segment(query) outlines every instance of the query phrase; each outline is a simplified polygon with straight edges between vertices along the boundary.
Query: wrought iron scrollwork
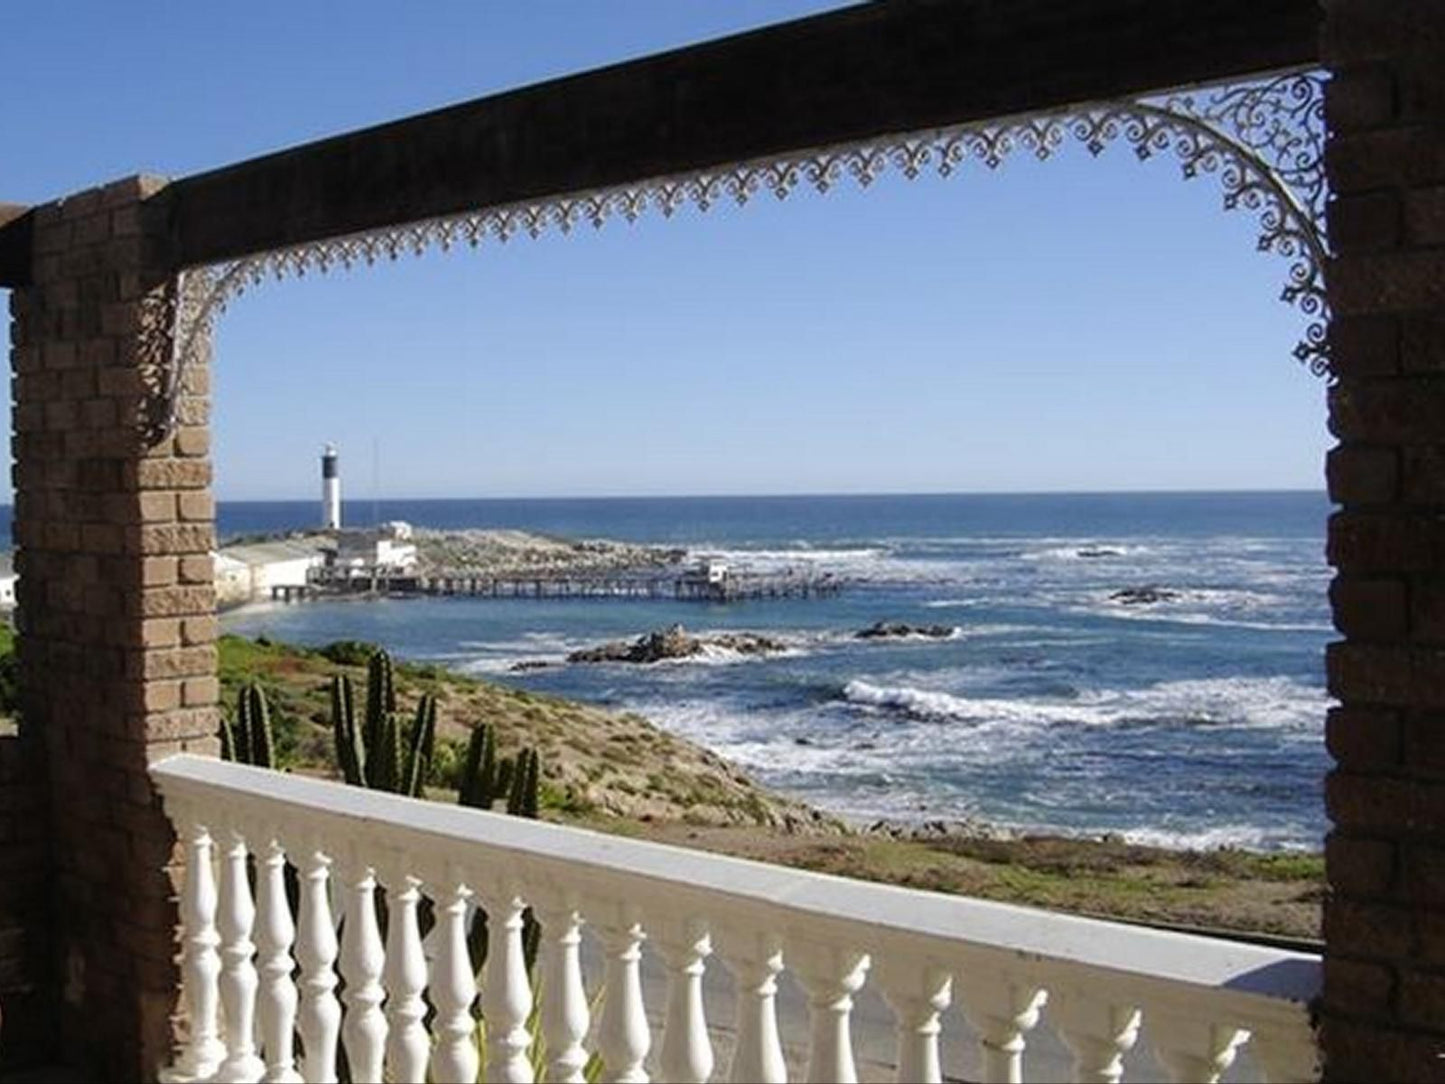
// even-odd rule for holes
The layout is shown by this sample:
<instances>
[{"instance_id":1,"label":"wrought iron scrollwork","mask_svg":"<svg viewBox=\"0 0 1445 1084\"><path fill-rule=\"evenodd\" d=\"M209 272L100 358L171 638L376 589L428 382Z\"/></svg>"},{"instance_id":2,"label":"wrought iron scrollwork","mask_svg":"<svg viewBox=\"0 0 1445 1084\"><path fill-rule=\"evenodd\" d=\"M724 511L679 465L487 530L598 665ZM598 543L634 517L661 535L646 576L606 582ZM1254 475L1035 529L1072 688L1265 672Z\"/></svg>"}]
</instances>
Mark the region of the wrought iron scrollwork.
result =
<instances>
[{"instance_id":1,"label":"wrought iron scrollwork","mask_svg":"<svg viewBox=\"0 0 1445 1084\"><path fill-rule=\"evenodd\" d=\"M1208 90L1088 104L1061 111L897 135L849 145L822 148L685 175L665 176L626 186L468 212L272 251L186 272L173 330L174 370L166 382L170 397L160 412L160 435L173 429L185 368L205 342L212 320L236 297L268 278L296 277L463 246L471 247L590 224L596 228L618 218L631 222L652 210L668 217L689 204L702 212L727 199L741 206L762 192L781 199L806 186L823 193L846 179L866 187L891 169L910 179L930 170L949 177L972 160L992 169L1020 151L1047 160L1072 137L1095 155L1121 140L1142 160L1173 151L1186 179L1211 174L1219 178L1225 209L1255 211L1260 232L1256 247L1289 261L1281 298L1306 316L1306 328L1293 354L1319 376L1328 372L1326 329L1328 316L1323 277L1326 256L1323 92L1324 74L1298 71Z\"/></svg>"}]
</instances>

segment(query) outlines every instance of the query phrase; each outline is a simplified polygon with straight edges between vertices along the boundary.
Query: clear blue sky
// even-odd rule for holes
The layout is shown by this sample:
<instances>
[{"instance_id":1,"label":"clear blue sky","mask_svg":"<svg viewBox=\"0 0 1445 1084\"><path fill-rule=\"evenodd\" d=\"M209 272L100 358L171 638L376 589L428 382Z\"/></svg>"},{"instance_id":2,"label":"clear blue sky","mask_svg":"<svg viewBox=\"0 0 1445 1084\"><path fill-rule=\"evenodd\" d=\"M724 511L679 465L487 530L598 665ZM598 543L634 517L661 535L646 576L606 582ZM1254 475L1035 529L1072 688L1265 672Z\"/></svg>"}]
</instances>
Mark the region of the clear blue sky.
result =
<instances>
[{"instance_id":1,"label":"clear blue sky","mask_svg":"<svg viewBox=\"0 0 1445 1084\"><path fill-rule=\"evenodd\" d=\"M972 163L960 175L811 194L576 232L255 289L223 316L217 337L214 444L221 498L313 497L320 445L336 441L351 496L528 496L613 494L1319 488L1325 447L1323 386L1290 356L1303 321L1279 300L1283 263L1255 252L1252 218L1223 210L1212 178L1183 182L1172 159L1141 164L1122 146L1093 161L1078 147L1043 165L1021 155L993 174ZM0 116L0 201L37 202L138 170L182 176L311 139L837 5L799 0L539 0L403 5L357 0L344 4L59 3L13 14L0 37L0 67L11 90Z\"/></svg>"}]
</instances>

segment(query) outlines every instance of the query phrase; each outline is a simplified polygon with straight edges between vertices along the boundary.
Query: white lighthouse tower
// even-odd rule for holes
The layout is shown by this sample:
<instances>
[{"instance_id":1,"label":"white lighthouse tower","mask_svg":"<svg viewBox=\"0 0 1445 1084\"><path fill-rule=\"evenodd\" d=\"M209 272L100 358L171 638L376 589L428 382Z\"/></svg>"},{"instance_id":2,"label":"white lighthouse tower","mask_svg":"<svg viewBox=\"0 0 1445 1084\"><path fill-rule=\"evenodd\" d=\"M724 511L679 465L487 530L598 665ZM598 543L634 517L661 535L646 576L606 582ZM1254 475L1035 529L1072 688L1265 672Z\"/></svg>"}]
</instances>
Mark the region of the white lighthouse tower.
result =
<instances>
[{"instance_id":1,"label":"white lighthouse tower","mask_svg":"<svg viewBox=\"0 0 1445 1084\"><path fill-rule=\"evenodd\" d=\"M321 460L322 488L322 519L324 529L337 530L341 528L341 500L337 450L334 445L329 444L324 448Z\"/></svg>"}]
</instances>

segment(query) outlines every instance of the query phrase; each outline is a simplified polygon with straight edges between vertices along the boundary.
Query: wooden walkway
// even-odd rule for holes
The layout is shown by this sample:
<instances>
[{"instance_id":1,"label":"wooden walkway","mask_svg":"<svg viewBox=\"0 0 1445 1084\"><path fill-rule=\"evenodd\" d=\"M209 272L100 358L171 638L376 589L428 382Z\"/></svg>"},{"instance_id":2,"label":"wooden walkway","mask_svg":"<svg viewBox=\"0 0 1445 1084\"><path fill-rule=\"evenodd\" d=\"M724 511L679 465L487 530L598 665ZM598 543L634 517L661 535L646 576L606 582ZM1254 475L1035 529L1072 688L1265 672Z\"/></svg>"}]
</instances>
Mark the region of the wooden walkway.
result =
<instances>
[{"instance_id":1,"label":"wooden walkway","mask_svg":"<svg viewBox=\"0 0 1445 1084\"><path fill-rule=\"evenodd\" d=\"M293 589L283 595L275 590L272 597L286 600L342 594L371 593L402 595L455 596L519 599L619 599L724 602L752 599L803 599L836 595L842 590L843 581L827 574L821 576L732 574L714 582L695 575L665 576L641 574L612 574L549 576L532 574L482 575L472 572L446 572L423 575L392 575L351 569L347 575L323 576L303 591Z\"/></svg>"}]
</instances>

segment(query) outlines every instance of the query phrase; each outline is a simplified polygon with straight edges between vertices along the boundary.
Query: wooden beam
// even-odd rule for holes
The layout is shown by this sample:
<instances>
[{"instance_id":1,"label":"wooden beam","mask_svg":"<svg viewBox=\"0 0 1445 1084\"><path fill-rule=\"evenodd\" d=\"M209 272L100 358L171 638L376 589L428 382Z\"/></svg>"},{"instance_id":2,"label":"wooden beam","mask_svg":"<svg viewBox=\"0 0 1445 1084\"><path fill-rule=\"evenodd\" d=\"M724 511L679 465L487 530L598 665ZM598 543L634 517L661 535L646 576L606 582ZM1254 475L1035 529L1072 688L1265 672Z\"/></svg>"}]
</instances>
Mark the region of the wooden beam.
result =
<instances>
[{"instance_id":1,"label":"wooden beam","mask_svg":"<svg viewBox=\"0 0 1445 1084\"><path fill-rule=\"evenodd\" d=\"M30 281L31 269L31 255L32 219L29 214L30 208L24 205L5 203L0 203L0 288L26 285Z\"/></svg>"},{"instance_id":2,"label":"wooden beam","mask_svg":"<svg viewBox=\"0 0 1445 1084\"><path fill-rule=\"evenodd\" d=\"M175 265L191 266L423 218L608 186L808 147L1053 107L1317 62L1319 0L893 0L838 11L541 84L310 144L176 182L153 199L165 204Z\"/></svg>"}]
</instances>

